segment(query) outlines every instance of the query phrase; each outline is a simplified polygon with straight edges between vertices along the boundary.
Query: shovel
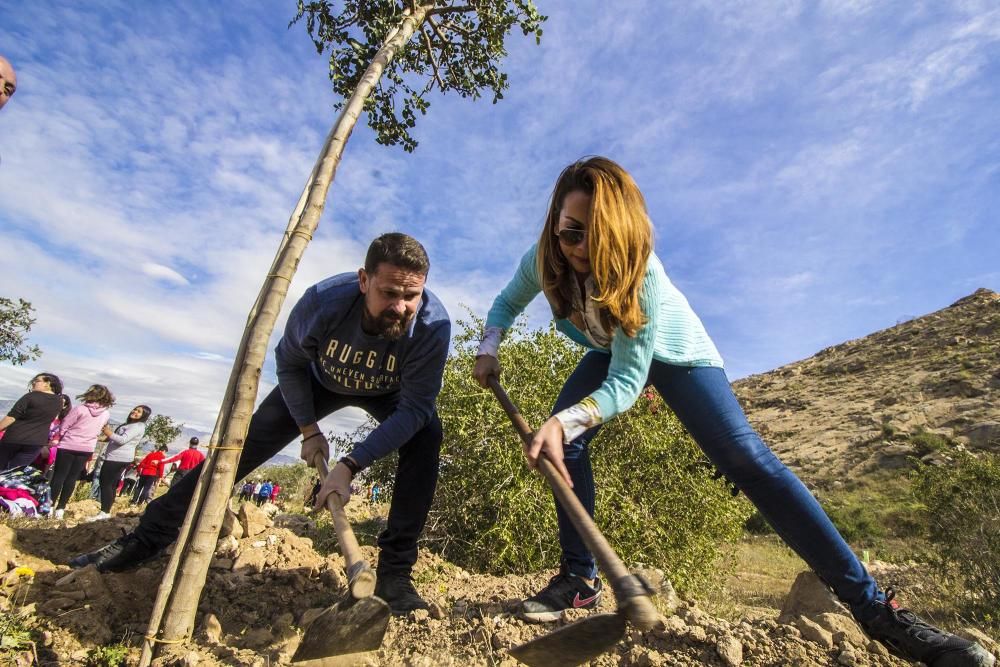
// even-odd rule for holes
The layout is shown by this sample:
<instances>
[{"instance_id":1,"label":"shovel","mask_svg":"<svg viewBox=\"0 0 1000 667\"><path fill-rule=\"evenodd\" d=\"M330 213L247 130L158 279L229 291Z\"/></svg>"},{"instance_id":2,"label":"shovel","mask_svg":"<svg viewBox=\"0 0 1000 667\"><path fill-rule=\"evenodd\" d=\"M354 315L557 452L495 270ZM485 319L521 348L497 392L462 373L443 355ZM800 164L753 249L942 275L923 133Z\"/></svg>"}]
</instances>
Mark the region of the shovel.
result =
<instances>
[{"instance_id":1,"label":"shovel","mask_svg":"<svg viewBox=\"0 0 1000 667\"><path fill-rule=\"evenodd\" d=\"M625 635L626 619L642 630L650 630L660 617L650 598L651 592L647 584L638 577L630 573L603 536L571 489L544 454L538 458L538 468L549 484L561 505L588 548L594 555L601 571L605 574L616 598L617 613L594 614L509 650L509 654L530 667L555 667L559 665L574 665L589 661L613 647ZM515 429L526 444L530 444L533 432L506 393L495 376L489 376L488 384L510 419Z\"/></svg>"},{"instance_id":2,"label":"shovel","mask_svg":"<svg viewBox=\"0 0 1000 667\"><path fill-rule=\"evenodd\" d=\"M348 655L379 649L388 626L390 611L388 604L380 598L373 596L376 578L368 563L363 557L340 498L335 492L327 495L326 504L331 513L338 543L345 560L350 596L326 609L309 625L291 661L304 667L313 665L326 667L341 664L348 664L361 657ZM323 455L315 456L314 463L323 480L330 474L328 464Z\"/></svg>"}]
</instances>

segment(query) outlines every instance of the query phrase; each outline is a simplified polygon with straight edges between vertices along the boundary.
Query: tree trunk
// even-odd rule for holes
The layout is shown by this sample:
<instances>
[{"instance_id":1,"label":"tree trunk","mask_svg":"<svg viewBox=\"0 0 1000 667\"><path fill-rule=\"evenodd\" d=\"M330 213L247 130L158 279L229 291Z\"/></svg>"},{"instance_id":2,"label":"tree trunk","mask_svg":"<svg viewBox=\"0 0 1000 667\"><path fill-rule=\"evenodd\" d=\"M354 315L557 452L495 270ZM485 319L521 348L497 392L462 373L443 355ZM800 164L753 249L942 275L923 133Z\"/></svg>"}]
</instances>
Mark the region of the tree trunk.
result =
<instances>
[{"instance_id":1,"label":"tree trunk","mask_svg":"<svg viewBox=\"0 0 1000 667\"><path fill-rule=\"evenodd\" d=\"M196 611L231 493L237 466L253 409L268 341L300 259L317 226L325 205L327 195L346 144L368 97L399 48L407 43L433 3L406 12L399 26L391 33L375 56L331 131L296 209L257 301L251 311L235 360L220 413L212 436L209 454L159 589L144 641L140 667L149 667L157 644L181 643L192 635Z\"/></svg>"}]
</instances>

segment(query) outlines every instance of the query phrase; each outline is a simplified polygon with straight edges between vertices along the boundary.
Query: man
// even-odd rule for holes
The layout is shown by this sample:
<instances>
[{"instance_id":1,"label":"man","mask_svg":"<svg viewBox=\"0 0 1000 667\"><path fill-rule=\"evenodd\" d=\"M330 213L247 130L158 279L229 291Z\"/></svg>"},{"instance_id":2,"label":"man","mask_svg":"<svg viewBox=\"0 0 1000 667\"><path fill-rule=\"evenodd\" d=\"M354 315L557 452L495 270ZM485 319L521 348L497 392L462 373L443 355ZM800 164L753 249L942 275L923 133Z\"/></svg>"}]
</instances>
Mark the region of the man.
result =
<instances>
[{"instance_id":1,"label":"man","mask_svg":"<svg viewBox=\"0 0 1000 667\"><path fill-rule=\"evenodd\" d=\"M16 90L16 84L17 82L15 70L9 61L0 54L0 108L3 108Z\"/></svg>"},{"instance_id":2,"label":"man","mask_svg":"<svg viewBox=\"0 0 1000 667\"><path fill-rule=\"evenodd\" d=\"M189 439L189 448L179 454L164 460L164 465L175 462L179 462L169 485L173 487L190 472L202 463L205 459L205 455L198 450L199 440L196 436Z\"/></svg>"},{"instance_id":3,"label":"man","mask_svg":"<svg viewBox=\"0 0 1000 667\"><path fill-rule=\"evenodd\" d=\"M355 274L335 275L308 289L292 310L283 335L276 348L278 387L265 398L252 418L237 473L241 479L282 449L297 434L302 434L302 458L312 465L317 455L329 459L329 444L318 423L324 417L346 406L361 407L381 423L334 466L320 488L314 505L321 509L332 492L345 503L350 500L350 482L358 472L394 450L400 451L395 484L387 525L378 538L377 593L397 615L428 606L412 585L411 570L417 558L417 540L423 528L436 486L442 432L435 405L442 384L450 337L450 320L442 303L424 285L430 265L425 250L416 240L402 233L380 235L369 247L364 267ZM95 563L100 571L122 571L153 557L176 538L198 477L192 473L148 507L135 531L93 553L79 556L70 562L75 568Z\"/></svg>"}]
</instances>

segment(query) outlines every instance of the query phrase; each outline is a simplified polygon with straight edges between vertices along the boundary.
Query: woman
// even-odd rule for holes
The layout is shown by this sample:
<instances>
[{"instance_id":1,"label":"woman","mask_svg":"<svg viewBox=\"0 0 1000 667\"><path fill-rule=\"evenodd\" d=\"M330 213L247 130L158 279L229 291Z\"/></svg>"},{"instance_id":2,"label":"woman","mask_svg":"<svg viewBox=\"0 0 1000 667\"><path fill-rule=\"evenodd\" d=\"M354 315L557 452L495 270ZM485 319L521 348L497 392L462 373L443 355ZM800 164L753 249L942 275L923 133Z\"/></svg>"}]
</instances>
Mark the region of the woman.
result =
<instances>
[{"instance_id":1,"label":"woman","mask_svg":"<svg viewBox=\"0 0 1000 667\"><path fill-rule=\"evenodd\" d=\"M604 422L629 408L648 383L657 390L718 469L752 501L780 535L844 601L867 633L903 656L936 667L994 665L993 657L978 645L931 627L911 613L895 609L892 592L883 593L838 533L808 489L774 455L751 428L732 392L718 351L682 294L671 284L653 250L653 231L641 192L627 171L606 158L594 157L567 166L556 183L540 238L524 255L512 279L492 304L474 370L475 379L485 388L490 375L500 376L497 351L502 334L540 291L545 294L561 332L590 349L567 380L549 417L524 452L532 467L543 452L593 516L595 493L587 446ZM561 508L557 506L560 543L563 553L560 571L542 591L522 603L521 614L531 621L556 621L566 608L597 606L603 590L593 557Z\"/></svg>"},{"instance_id":2,"label":"woman","mask_svg":"<svg viewBox=\"0 0 1000 667\"><path fill-rule=\"evenodd\" d=\"M99 476L101 511L88 521L109 520L119 483L125 470L134 460L136 447L145 435L146 423L151 413L150 406L138 405L130 413L126 422L113 430L106 425L102 431L107 438L107 446L104 460Z\"/></svg>"},{"instance_id":3,"label":"woman","mask_svg":"<svg viewBox=\"0 0 1000 667\"><path fill-rule=\"evenodd\" d=\"M33 378L29 384L29 391L18 399L4 418L0 419L0 432L5 433L0 441L0 472L32 463L49 441L49 427L60 411L61 403L59 396L63 389L62 384L58 377L50 373L40 373Z\"/></svg>"},{"instance_id":4,"label":"woman","mask_svg":"<svg viewBox=\"0 0 1000 667\"><path fill-rule=\"evenodd\" d=\"M60 435L59 446L53 467L52 483L53 502L55 506L54 519L62 520L65 507L72 496L81 472L96 448L97 438L106 425L110 417L110 408L115 402L114 396L105 385L90 385L87 391L77 397L82 403L71 409L60 425Z\"/></svg>"},{"instance_id":5,"label":"woman","mask_svg":"<svg viewBox=\"0 0 1000 667\"><path fill-rule=\"evenodd\" d=\"M141 505L152 499L156 483L163 475L163 461L168 447L163 444L158 444L155 449L144 457L137 467L139 478L131 504Z\"/></svg>"}]
</instances>

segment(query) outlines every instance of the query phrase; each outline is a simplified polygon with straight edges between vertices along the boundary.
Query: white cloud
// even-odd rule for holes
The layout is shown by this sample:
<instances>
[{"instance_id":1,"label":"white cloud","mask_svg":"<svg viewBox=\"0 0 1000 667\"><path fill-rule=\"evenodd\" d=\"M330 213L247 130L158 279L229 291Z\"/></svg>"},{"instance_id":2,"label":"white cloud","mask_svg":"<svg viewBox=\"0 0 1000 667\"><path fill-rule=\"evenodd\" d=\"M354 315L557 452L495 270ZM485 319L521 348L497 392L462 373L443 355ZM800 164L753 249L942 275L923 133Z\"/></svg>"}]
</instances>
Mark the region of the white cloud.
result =
<instances>
[{"instance_id":1,"label":"white cloud","mask_svg":"<svg viewBox=\"0 0 1000 667\"><path fill-rule=\"evenodd\" d=\"M150 262L146 262L141 265L142 272L148 276L155 278L164 280L171 283L179 285L186 285L190 284L186 278L174 270L166 266Z\"/></svg>"}]
</instances>

